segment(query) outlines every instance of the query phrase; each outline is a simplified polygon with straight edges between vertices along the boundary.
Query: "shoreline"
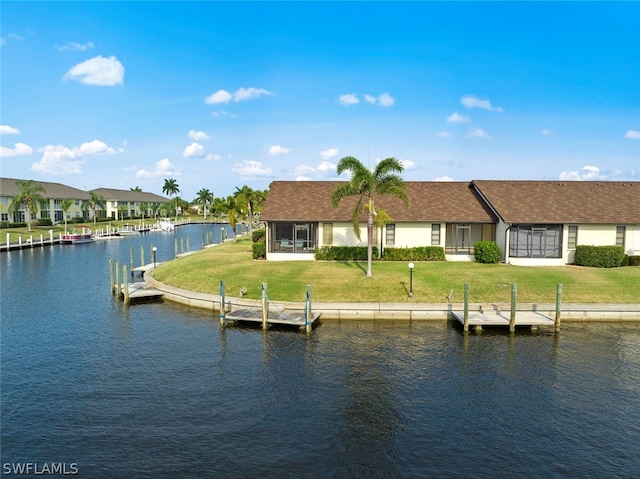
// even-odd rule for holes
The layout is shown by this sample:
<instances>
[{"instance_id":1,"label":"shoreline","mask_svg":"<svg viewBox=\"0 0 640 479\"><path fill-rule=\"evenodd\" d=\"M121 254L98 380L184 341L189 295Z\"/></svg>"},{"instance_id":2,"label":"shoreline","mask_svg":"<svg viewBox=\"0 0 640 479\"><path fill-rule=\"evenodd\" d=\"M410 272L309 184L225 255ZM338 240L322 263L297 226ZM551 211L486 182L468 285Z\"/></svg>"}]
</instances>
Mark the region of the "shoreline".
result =
<instances>
[{"instance_id":1,"label":"shoreline","mask_svg":"<svg viewBox=\"0 0 640 479\"><path fill-rule=\"evenodd\" d=\"M358 320L387 320L454 321L453 312L463 310L463 303L392 303L370 302L363 303L341 302L328 302L312 302L312 311L322 313L322 320L339 320L343 319ZM561 320L571 322L640 322L640 304L604 304L568 303L562 305ZM151 271L146 271L143 276L146 283L164 293L163 297L170 301L198 308L220 311L220 296L216 294L195 292L167 285L156 280L150 275ZM555 303L518 303L517 311L537 312L555 319L556 309ZM256 300L234 297L225 295L225 311L230 312L240 308L249 308L256 305ZM510 303L469 303L469 311L478 311L481 307L487 310L498 309L502 311L510 311ZM304 313L305 302L271 301L291 313Z\"/></svg>"}]
</instances>

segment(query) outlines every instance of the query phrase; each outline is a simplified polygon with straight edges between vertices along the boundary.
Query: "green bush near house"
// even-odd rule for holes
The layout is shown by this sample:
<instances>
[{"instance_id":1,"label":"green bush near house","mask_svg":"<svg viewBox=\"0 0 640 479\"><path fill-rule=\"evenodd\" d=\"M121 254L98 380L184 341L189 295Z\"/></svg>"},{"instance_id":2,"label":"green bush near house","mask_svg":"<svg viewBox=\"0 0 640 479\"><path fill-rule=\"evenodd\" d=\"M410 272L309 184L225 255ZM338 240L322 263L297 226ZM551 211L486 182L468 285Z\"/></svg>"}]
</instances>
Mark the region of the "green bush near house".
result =
<instances>
[{"instance_id":1,"label":"green bush near house","mask_svg":"<svg viewBox=\"0 0 640 479\"><path fill-rule=\"evenodd\" d=\"M28 225L25 223L18 223L4 222L0 222L0 228L4 229L13 228L24 228Z\"/></svg>"},{"instance_id":2,"label":"green bush near house","mask_svg":"<svg viewBox=\"0 0 640 479\"><path fill-rule=\"evenodd\" d=\"M262 241L264 242L266 238L266 232L264 228L256 230L255 229L252 233L252 239L253 243L254 243Z\"/></svg>"},{"instance_id":3,"label":"green bush near house","mask_svg":"<svg viewBox=\"0 0 640 479\"><path fill-rule=\"evenodd\" d=\"M628 256L629 262L629 266L640 266L640 255L631 255L633 256Z\"/></svg>"},{"instance_id":4,"label":"green bush near house","mask_svg":"<svg viewBox=\"0 0 640 479\"><path fill-rule=\"evenodd\" d=\"M263 241L257 241L259 242L254 242L252 245L252 255L253 259L262 259L266 258L266 243Z\"/></svg>"},{"instance_id":5,"label":"green bush near house","mask_svg":"<svg viewBox=\"0 0 640 479\"><path fill-rule=\"evenodd\" d=\"M367 246L325 246L318 249L315 253L315 260L334 261L367 261ZM378 255L378 247L373 245L372 249L373 253L372 254L375 259Z\"/></svg>"},{"instance_id":6,"label":"green bush near house","mask_svg":"<svg viewBox=\"0 0 640 479\"><path fill-rule=\"evenodd\" d=\"M622 266L624 262L625 254L622 246L602 246L578 245L576 248L574 261L576 265L592 267L609 268L613 268Z\"/></svg>"},{"instance_id":7,"label":"green bush near house","mask_svg":"<svg viewBox=\"0 0 640 479\"><path fill-rule=\"evenodd\" d=\"M37 219L36 224L38 226L52 226L53 224L51 219L49 218L48 218Z\"/></svg>"},{"instance_id":8,"label":"green bush near house","mask_svg":"<svg viewBox=\"0 0 640 479\"><path fill-rule=\"evenodd\" d=\"M475 243L474 244L474 251L475 261L481 263L492 264L496 264L500 262L502 256L501 251L499 247L496 242L492 241L480 241Z\"/></svg>"},{"instance_id":9,"label":"green bush near house","mask_svg":"<svg viewBox=\"0 0 640 479\"><path fill-rule=\"evenodd\" d=\"M387 261L445 261L445 256L444 249L439 246L423 246L421 247L410 247L392 248L388 247L383 250L383 259Z\"/></svg>"}]
</instances>

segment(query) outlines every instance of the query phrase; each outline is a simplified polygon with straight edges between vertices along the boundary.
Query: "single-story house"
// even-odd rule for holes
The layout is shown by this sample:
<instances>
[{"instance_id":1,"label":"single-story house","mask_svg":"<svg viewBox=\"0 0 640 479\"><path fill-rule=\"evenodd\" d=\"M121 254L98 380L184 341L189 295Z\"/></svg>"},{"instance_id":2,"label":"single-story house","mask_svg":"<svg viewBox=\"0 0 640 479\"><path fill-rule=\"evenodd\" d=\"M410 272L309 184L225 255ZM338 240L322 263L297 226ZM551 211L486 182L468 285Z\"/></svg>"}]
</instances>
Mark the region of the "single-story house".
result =
<instances>
[{"instance_id":1,"label":"single-story house","mask_svg":"<svg viewBox=\"0 0 640 479\"><path fill-rule=\"evenodd\" d=\"M58 183L37 181L38 184L44 187L45 191L42 195L47 201L45 205L38 205L38 212L31 212L32 220L43 219L51 219L53 223L59 223L65 221L65 213L61 206L62 201L66 199L74 200L71 206L66 212L66 219L69 220L76 217L87 219L84 215L88 214L82 208L83 202L87 201L90 197L88 193L84 191ZM21 190L16 181L25 181L23 180L8 178L0 178L0 221L20 223L26 222L25 211L23 207L19 208L17 212L10 210L10 206L16 196L20 194Z\"/></svg>"},{"instance_id":2,"label":"single-story house","mask_svg":"<svg viewBox=\"0 0 640 479\"><path fill-rule=\"evenodd\" d=\"M383 208L393 219L381 228L374 228L374 243L381 248L437 245L444 248L447 260L474 260L473 244L481 240L495 241L500 247L505 262L524 265L561 265L573 262L574 249L578 244L623 246L627 254L640 254L640 182L476 181L469 182L407 182L408 206L400 200L382 196L376 197L376 208ZM331 192L341 183L328 181L274 181L271 186L261 217L266 224L267 260L313 260L315 249L327 245L366 245L366 213L361 218L361 240L355 237L350 216L356 204L356 197L345 198L336 209L330 203Z\"/></svg>"},{"instance_id":3,"label":"single-story house","mask_svg":"<svg viewBox=\"0 0 640 479\"><path fill-rule=\"evenodd\" d=\"M143 212L145 217L153 217L155 211L157 211L160 205L169 201L169 199L153 193L133 190L125 190L105 188L99 188L90 191L105 199L105 216L114 219L120 219L123 217L142 216Z\"/></svg>"}]
</instances>

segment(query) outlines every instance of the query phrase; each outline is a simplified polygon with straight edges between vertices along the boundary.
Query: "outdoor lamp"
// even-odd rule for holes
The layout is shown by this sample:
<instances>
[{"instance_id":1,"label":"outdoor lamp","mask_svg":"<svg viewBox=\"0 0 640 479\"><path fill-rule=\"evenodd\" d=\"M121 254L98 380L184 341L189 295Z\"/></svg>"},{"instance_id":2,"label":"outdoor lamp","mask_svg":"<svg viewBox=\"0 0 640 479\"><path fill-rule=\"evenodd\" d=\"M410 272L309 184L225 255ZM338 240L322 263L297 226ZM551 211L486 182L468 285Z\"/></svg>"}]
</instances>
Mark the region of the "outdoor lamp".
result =
<instances>
[{"instance_id":1,"label":"outdoor lamp","mask_svg":"<svg viewBox=\"0 0 640 479\"><path fill-rule=\"evenodd\" d=\"M414 263L412 262L411 261L408 265L410 273L410 280L409 297L412 297L413 295L413 273Z\"/></svg>"},{"instance_id":2,"label":"outdoor lamp","mask_svg":"<svg viewBox=\"0 0 640 479\"><path fill-rule=\"evenodd\" d=\"M157 249L154 245L152 248L152 252L154 268L155 270L156 264L156 255Z\"/></svg>"}]
</instances>

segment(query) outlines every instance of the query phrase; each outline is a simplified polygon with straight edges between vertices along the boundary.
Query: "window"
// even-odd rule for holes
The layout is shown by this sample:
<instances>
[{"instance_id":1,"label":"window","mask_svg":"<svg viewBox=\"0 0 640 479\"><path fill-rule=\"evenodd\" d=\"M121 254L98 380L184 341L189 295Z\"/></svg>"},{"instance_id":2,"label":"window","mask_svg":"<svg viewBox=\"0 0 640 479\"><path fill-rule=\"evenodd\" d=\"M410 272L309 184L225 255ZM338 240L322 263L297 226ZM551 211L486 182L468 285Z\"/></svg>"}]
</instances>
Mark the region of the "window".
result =
<instances>
[{"instance_id":1,"label":"window","mask_svg":"<svg viewBox=\"0 0 640 479\"><path fill-rule=\"evenodd\" d=\"M316 234L318 223L269 223L269 235L270 239L269 244L269 252L298 253L306 253L313 252L316 245Z\"/></svg>"},{"instance_id":2,"label":"window","mask_svg":"<svg viewBox=\"0 0 640 479\"><path fill-rule=\"evenodd\" d=\"M568 228L568 248L571 249L575 249L577 245L578 227L577 225L569 225Z\"/></svg>"},{"instance_id":3,"label":"window","mask_svg":"<svg viewBox=\"0 0 640 479\"><path fill-rule=\"evenodd\" d=\"M395 245L395 224L387 224L386 227L386 245L391 246Z\"/></svg>"},{"instance_id":4,"label":"window","mask_svg":"<svg viewBox=\"0 0 640 479\"><path fill-rule=\"evenodd\" d=\"M0 216L0 220L4 222L7 221L8 221L8 213L1 213Z\"/></svg>"},{"instance_id":5,"label":"window","mask_svg":"<svg viewBox=\"0 0 640 479\"><path fill-rule=\"evenodd\" d=\"M431 245L440 245L440 224L432 224L431 231Z\"/></svg>"},{"instance_id":6,"label":"window","mask_svg":"<svg viewBox=\"0 0 640 479\"><path fill-rule=\"evenodd\" d=\"M512 257L537 258L560 258L562 255L562 225L512 225L511 229L509 249L509 255Z\"/></svg>"},{"instance_id":7,"label":"window","mask_svg":"<svg viewBox=\"0 0 640 479\"><path fill-rule=\"evenodd\" d=\"M617 226L616 227L616 246L620 246L624 248L625 244L625 239L626 227L623 225L619 225Z\"/></svg>"},{"instance_id":8,"label":"window","mask_svg":"<svg viewBox=\"0 0 640 479\"><path fill-rule=\"evenodd\" d=\"M333 223L323 223L323 245L332 245L333 243Z\"/></svg>"}]
</instances>

